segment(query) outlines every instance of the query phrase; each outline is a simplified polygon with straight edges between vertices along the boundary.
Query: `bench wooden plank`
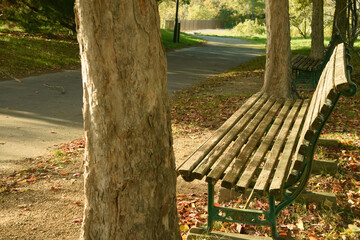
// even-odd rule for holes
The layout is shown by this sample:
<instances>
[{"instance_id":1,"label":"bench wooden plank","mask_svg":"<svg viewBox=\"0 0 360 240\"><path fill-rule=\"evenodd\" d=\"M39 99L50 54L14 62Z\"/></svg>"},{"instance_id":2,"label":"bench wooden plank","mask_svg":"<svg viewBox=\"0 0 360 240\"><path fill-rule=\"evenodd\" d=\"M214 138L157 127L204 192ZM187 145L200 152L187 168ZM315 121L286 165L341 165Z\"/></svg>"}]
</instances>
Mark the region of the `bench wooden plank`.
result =
<instances>
[{"instance_id":1,"label":"bench wooden plank","mask_svg":"<svg viewBox=\"0 0 360 240\"><path fill-rule=\"evenodd\" d=\"M309 71L310 71L310 69L315 63L316 65L316 60L312 58L307 58L309 59L305 65L304 66L304 70Z\"/></svg>"},{"instance_id":2,"label":"bench wooden plank","mask_svg":"<svg viewBox=\"0 0 360 240\"><path fill-rule=\"evenodd\" d=\"M339 46L339 47L336 54L335 76L335 79L334 84L336 85L336 89L341 92L345 92L349 90L350 86L348 81L347 78L347 67L346 62L342 61L343 58L346 58L346 50L344 46L342 45L343 46Z\"/></svg>"},{"instance_id":3,"label":"bench wooden plank","mask_svg":"<svg viewBox=\"0 0 360 240\"><path fill-rule=\"evenodd\" d=\"M319 89L319 93L318 97L315 102L315 106L311 116L311 126L315 121L315 120L319 114L321 107L325 102L327 98L329 90L333 88L334 88L333 80L334 76L334 64L333 59L335 58L335 54L333 54L329 62L326 67L326 72L322 75L318 84L322 87L320 88Z\"/></svg>"},{"instance_id":4,"label":"bench wooden plank","mask_svg":"<svg viewBox=\"0 0 360 240\"><path fill-rule=\"evenodd\" d=\"M320 68L321 67L322 59L317 59L315 60L314 60L313 64L309 67L309 71L314 71Z\"/></svg>"},{"instance_id":5,"label":"bench wooden plank","mask_svg":"<svg viewBox=\"0 0 360 240\"><path fill-rule=\"evenodd\" d=\"M178 167L178 172L186 179L191 180L193 179L189 179L191 176L191 172L201 161L209 152L223 137L236 123L245 113L249 111L250 108L254 106L254 104L258 101L262 94L258 93L252 96L220 127L206 142L202 145L190 156L188 158L183 164ZM258 105L261 106L261 104Z\"/></svg>"},{"instance_id":6,"label":"bench wooden plank","mask_svg":"<svg viewBox=\"0 0 360 240\"><path fill-rule=\"evenodd\" d=\"M244 136L240 135L238 140L245 143L249 135L250 137L246 145L238 157L236 157L230 169L223 178L223 182L222 186L230 188L234 185L244 165L245 164L257 145L259 141L263 136L269 125L284 103L284 99L278 99L272 107L266 114L266 116L261 119L259 123L255 121L249 124L249 130L247 134L244 130ZM216 175L214 173L215 178L212 179L209 175L209 181L214 180L222 175L220 174L223 173L231 162L232 159L238 154L238 151L233 151L235 155L228 159L223 159L220 164L222 168L218 168ZM253 134L249 133L256 128ZM224 164L221 163L225 162L226 162L227 166Z\"/></svg>"},{"instance_id":7,"label":"bench wooden plank","mask_svg":"<svg viewBox=\"0 0 360 240\"><path fill-rule=\"evenodd\" d=\"M294 101L292 100L287 100L275 121L271 127L268 133L255 153L251 160L242 174L239 180L236 185L237 191L244 193L249 186L253 177L258 169L266 154L268 150L271 146L278 132L284 121L284 120L288 113Z\"/></svg>"},{"instance_id":8,"label":"bench wooden plank","mask_svg":"<svg viewBox=\"0 0 360 240\"><path fill-rule=\"evenodd\" d=\"M326 102L327 101L329 96L329 92L333 89L335 89L334 80L333 81L334 77L335 70L333 67L334 67L332 63L335 56L334 54L333 54L329 62L329 69L326 74L326 76L321 80L324 81L323 93L322 97L319 102L319 109L318 113L319 113L325 116L323 113L322 107ZM333 101L336 99L330 99ZM331 67L332 66L332 69ZM327 79L329 80L326 80ZM331 98L331 95L330 96Z\"/></svg>"},{"instance_id":9,"label":"bench wooden plank","mask_svg":"<svg viewBox=\"0 0 360 240\"><path fill-rule=\"evenodd\" d=\"M255 129L256 125L262 120L264 116L269 110L275 102L275 97L271 97L263 106L257 113L254 118L250 121L247 121L249 124L240 132L232 146L231 146L219 160L213 173L212 172L213 176L217 176L217 174L218 174L222 175L223 171L219 173L221 169L225 170L232 160L239 152L242 147L247 141L247 140L252 133ZM215 177L214 180L217 181L218 177ZM211 181L211 178L207 179L207 180Z\"/></svg>"},{"instance_id":10,"label":"bench wooden plank","mask_svg":"<svg viewBox=\"0 0 360 240\"><path fill-rule=\"evenodd\" d=\"M313 94L312 98L311 99L310 106L308 110L307 116L305 120L303 129L300 135L300 139L303 139L305 135L311 124L312 116L315 110L316 101L319 99L320 93L320 89L322 85L324 77L325 77L328 70L328 66L327 65L323 71L323 72L322 76L319 81L318 86ZM300 144L297 148L296 152L298 152L301 144L301 141Z\"/></svg>"},{"instance_id":11,"label":"bench wooden plank","mask_svg":"<svg viewBox=\"0 0 360 240\"><path fill-rule=\"evenodd\" d=\"M302 56L303 55L295 55L292 59L291 61L292 65L292 66L296 67L298 62L301 60Z\"/></svg>"},{"instance_id":12,"label":"bench wooden plank","mask_svg":"<svg viewBox=\"0 0 360 240\"><path fill-rule=\"evenodd\" d=\"M305 154L306 150L310 145L306 142L303 142L301 139L305 139L310 143L320 127L324 119L323 114L318 114L327 110L322 108L329 97L335 98L337 96L334 94L329 94L330 89L333 89L334 87L332 79L333 79L334 68L334 64L335 52L330 59L323 72L318 83L318 87L314 93L310 104L310 108L307 115L301 135L300 134L300 140L296 151L297 155L291 166L291 171L296 170L294 173L298 174L298 171L301 167L303 163L304 157L301 155ZM295 180L293 176L291 181ZM333 102L336 99L332 99ZM329 108L326 105L325 108Z\"/></svg>"},{"instance_id":13,"label":"bench wooden plank","mask_svg":"<svg viewBox=\"0 0 360 240\"><path fill-rule=\"evenodd\" d=\"M305 56L299 55L297 55L295 60L294 58L294 60L293 69L298 70L299 70L299 66L302 65L303 61L305 60Z\"/></svg>"},{"instance_id":14,"label":"bench wooden plank","mask_svg":"<svg viewBox=\"0 0 360 240\"><path fill-rule=\"evenodd\" d=\"M312 59L310 58L306 58L305 56L304 60L303 60L301 65L299 65L299 67L302 71L303 70L307 71L307 66L311 63Z\"/></svg>"},{"instance_id":15,"label":"bench wooden plank","mask_svg":"<svg viewBox=\"0 0 360 240\"><path fill-rule=\"evenodd\" d=\"M320 86L322 86L322 90L317 100L316 104L314 104L314 110L311 116L311 126L304 126L304 129L307 130L304 136L301 136L300 139L304 138L306 141L311 142L325 120L337 98L338 93L334 89L338 89L338 86L343 86L342 88L347 90L346 85L349 85L348 81L346 77L346 68L344 62L345 55L345 51L343 46L338 46L332 55L321 76L319 83ZM292 164L290 173L287 180L288 184L293 184L300 172L304 160L304 156L302 156L300 152ZM306 148L310 145L305 142L301 143L302 151L306 151Z\"/></svg>"},{"instance_id":16,"label":"bench wooden plank","mask_svg":"<svg viewBox=\"0 0 360 240\"><path fill-rule=\"evenodd\" d=\"M293 71L294 70L311 71L313 71L319 69L323 60L321 59L315 59L305 56L301 55L297 55L293 57L291 62Z\"/></svg>"},{"instance_id":17,"label":"bench wooden plank","mask_svg":"<svg viewBox=\"0 0 360 240\"><path fill-rule=\"evenodd\" d=\"M208 172L211 167L219 157L231 143L236 137L238 133L244 129L253 117L264 105L264 103L268 100L268 96L262 96L253 106L235 125L216 145L202 160L196 167L192 172L191 177L198 179L202 179L204 175Z\"/></svg>"},{"instance_id":18,"label":"bench wooden plank","mask_svg":"<svg viewBox=\"0 0 360 240\"><path fill-rule=\"evenodd\" d=\"M271 151L268 156L263 168L258 177L258 179L254 187L254 191L261 194L266 190L272 172L274 168L283 147L283 145L287 137L289 131L302 104L302 100L298 99L295 103L291 110L290 110L289 114L285 120L284 124L281 129L279 134L275 141L274 145Z\"/></svg>"},{"instance_id":19,"label":"bench wooden plank","mask_svg":"<svg viewBox=\"0 0 360 240\"><path fill-rule=\"evenodd\" d=\"M288 174L289 167L291 158L293 157L293 153L295 145L296 145L299 134L308 108L308 104L303 104L297 117L293 127L287 141L282 154L280 158L274 175L271 183L269 191L272 196L280 197L281 196L284 183Z\"/></svg>"}]
</instances>

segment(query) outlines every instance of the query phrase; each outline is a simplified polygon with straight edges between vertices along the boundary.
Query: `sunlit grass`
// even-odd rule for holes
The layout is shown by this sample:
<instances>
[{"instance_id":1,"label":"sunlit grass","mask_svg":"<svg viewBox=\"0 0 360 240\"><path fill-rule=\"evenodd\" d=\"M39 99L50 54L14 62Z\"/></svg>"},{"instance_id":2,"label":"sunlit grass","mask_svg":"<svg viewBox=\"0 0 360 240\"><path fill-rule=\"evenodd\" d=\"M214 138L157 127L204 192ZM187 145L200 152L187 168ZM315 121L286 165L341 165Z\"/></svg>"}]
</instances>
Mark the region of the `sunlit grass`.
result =
<instances>
[{"instance_id":1,"label":"sunlit grass","mask_svg":"<svg viewBox=\"0 0 360 240\"><path fill-rule=\"evenodd\" d=\"M17 77L21 77L42 72L76 68L80 66L80 61L77 41L50 39L44 39L46 38L18 35L9 33L0 35L0 61L1 69Z\"/></svg>"},{"instance_id":2,"label":"sunlit grass","mask_svg":"<svg viewBox=\"0 0 360 240\"><path fill-rule=\"evenodd\" d=\"M45 35L29 35L23 32L15 31L4 28L0 29L0 69L11 75L19 78L31 75L41 74L40 73L57 71L80 68L79 46L75 38L50 38ZM173 31L169 30L162 30L162 38L165 49L169 50L203 43L205 41L188 34L181 33L180 39L180 43L173 43ZM0 79L7 79L10 77L0 74Z\"/></svg>"},{"instance_id":3,"label":"sunlit grass","mask_svg":"<svg viewBox=\"0 0 360 240\"><path fill-rule=\"evenodd\" d=\"M205 41L201 39L189 34L183 33L180 34L180 38L179 43L174 43L173 40L173 31L171 30L163 29L161 30L162 36L162 40L164 47L166 50L170 50L178 48L186 47L188 46L197 45L205 42Z\"/></svg>"}]
</instances>

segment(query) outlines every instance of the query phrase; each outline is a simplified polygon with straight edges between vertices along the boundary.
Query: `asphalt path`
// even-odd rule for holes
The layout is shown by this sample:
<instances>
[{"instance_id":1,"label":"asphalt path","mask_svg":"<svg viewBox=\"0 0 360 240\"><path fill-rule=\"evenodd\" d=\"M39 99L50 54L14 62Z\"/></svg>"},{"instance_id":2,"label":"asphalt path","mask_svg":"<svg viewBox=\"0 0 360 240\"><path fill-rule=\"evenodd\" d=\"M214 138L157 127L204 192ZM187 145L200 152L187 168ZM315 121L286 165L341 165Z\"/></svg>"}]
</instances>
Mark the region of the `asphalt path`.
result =
<instances>
[{"instance_id":1,"label":"asphalt path","mask_svg":"<svg viewBox=\"0 0 360 240\"><path fill-rule=\"evenodd\" d=\"M82 87L80 70L68 71L24 78L21 83L14 81L8 81L0 82L0 172L14 169L21 163L21 159L43 155L57 144L74 140L83 136L82 111ZM223 72L264 53L253 48L251 44L238 39L211 37L202 37L208 41L205 45L167 52L168 68L168 91L170 95L175 91L187 88L199 81L211 75Z\"/></svg>"}]
</instances>

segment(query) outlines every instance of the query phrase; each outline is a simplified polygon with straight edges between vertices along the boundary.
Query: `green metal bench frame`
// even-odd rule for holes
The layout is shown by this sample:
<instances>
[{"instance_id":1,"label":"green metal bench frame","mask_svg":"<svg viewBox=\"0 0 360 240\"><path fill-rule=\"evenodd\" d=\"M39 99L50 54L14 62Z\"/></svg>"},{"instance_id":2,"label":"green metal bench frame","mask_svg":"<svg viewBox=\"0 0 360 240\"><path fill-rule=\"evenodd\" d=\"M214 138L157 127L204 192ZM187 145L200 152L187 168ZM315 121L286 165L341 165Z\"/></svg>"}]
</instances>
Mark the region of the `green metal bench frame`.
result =
<instances>
[{"instance_id":1,"label":"green metal bench frame","mask_svg":"<svg viewBox=\"0 0 360 240\"><path fill-rule=\"evenodd\" d=\"M222 179L222 186L231 189L243 192L247 190L235 184L229 184L226 179L227 174L232 171L237 162L229 168L218 178L212 176L213 171L221 165L212 160L212 157L207 157L208 153L220 152L217 159L223 159L221 155L226 155L228 150L221 149L216 147L224 144L220 140L234 128L235 123L228 127L233 118L238 119L240 117L233 117L246 105L251 105L249 102L259 98L260 93L256 94L251 98L225 123L181 165L177 169L178 173L187 181L191 181L196 178L201 180L205 175L208 183L208 220L207 227L203 229L208 233L212 231L214 221L231 222L268 226L271 228L272 238L276 239L280 236L277 231L276 218L281 211L298 197L305 187L310 176L315 148L321 132L325 124L341 95L348 97L355 96L357 89L356 83L351 82L350 77L352 68L346 64L350 57L346 52L343 43L335 48L334 53L325 68L313 96L311 102L305 99L302 103L304 107L298 107L306 109L301 117L301 109L293 122L302 117L299 121L301 125L299 132L296 136L296 148L292 146L291 155L291 159L286 167L286 180L280 183L280 189L272 188L272 184L277 180L272 179L266 188L262 193L268 197L269 205L269 210L265 211L253 209L238 209L222 207L218 207L214 205L214 186L217 181ZM257 146L252 154L260 148L261 141L253 144ZM230 129L227 133L220 133L225 126ZM236 181L240 181L242 176L239 169L239 174ZM251 137L243 142L251 143ZM239 135L232 140L236 142L240 135ZM268 127L264 134L271 131ZM209 166L204 170L202 166ZM278 170L284 167L278 166ZM286 150L287 145L282 147ZM238 156L242 154L241 150Z\"/></svg>"}]
</instances>

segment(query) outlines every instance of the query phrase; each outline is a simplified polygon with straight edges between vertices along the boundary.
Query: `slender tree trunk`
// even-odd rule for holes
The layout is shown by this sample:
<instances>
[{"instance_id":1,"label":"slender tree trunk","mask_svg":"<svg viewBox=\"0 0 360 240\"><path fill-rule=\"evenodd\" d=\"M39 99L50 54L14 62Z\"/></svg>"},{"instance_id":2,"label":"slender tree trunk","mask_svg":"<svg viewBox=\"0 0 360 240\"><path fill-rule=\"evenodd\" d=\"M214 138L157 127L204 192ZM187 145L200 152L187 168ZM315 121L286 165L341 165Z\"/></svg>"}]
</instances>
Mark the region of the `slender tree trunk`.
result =
<instances>
[{"instance_id":1,"label":"slender tree trunk","mask_svg":"<svg viewBox=\"0 0 360 240\"><path fill-rule=\"evenodd\" d=\"M291 65L290 35L289 8L289 4L288 0L265 0L266 10L267 41L266 52L266 61L264 85L262 91L271 95L287 98L294 98L296 95L292 88Z\"/></svg>"},{"instance_id":2,"label":"slender tree trunk","mask_svg":"<svg viewBox=\"0 0 360 240\"><path fill-rule=\"evenodd\" d=\"M347 13L346 8L347 0L336 0L335 10L334 15L333 28L332 33L332 37L333 39L336 34L340 34L341 37L343 41L346 41L347 20L346 13Z\"/></svg>"},{"instance_id":3,"label":"slender tree trunk","mask_svg":"<svg viewBox=\"0 0 360 240\"><path fill-rule=\"evenodd\" d=\"M83 110L86 141L87 147L85 153L85 205L81 239L102 239L106 240L117 239L180 239L176 202L176 178L166 80L166 56L162 46L158 12L156 0L142 0L130 1L76 0L78 30L82 67L84 103Z\"/></svg>"},{"instance_id":4,"label":"slender tree trunk","mask_svg":"<svg viewBox=\"0 0 360 240\"><path fill-rule=\"evenodd\" d=\"M351 20L350 36L348 42L349 46L352 47L354 46L354 43L358 37L359 33L359 21L358 16L359 18L359 13L357 9L357 0L352 0L352 1L349 8L350 12L349 17Z\"/></svg>"},{"instance_id":5,"label":"slender tree trunk","mask_svg":"<svg viewBox=\"0 0 360 240\"><path fill-rule=\"evenodd\" d=\"M311 30L312 28L311 37L311 51L310 56L316 59L320 59L323 58L324 52L324 38L323 17L323 0L313 0L313 8L312 17Z\"/></svg>"}]
</instances>

